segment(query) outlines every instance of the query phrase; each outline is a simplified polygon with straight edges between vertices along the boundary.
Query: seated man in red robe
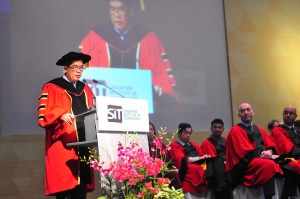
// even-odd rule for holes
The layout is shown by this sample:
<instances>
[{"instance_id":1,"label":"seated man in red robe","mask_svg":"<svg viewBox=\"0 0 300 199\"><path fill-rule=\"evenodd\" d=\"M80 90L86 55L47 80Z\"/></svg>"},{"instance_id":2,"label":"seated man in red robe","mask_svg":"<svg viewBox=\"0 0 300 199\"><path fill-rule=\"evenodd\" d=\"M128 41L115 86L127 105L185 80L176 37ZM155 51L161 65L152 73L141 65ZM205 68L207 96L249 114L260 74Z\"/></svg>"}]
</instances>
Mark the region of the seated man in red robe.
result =
<instances>
[{"instance_id":1,"label":"seated man in red robe","mask_svg":"<svg viewBox=\"0 0 300 199\"><path fill-rule=\"evenodd\" d=\"M206 176L209 180L209 187L213 187L212 188L214 192L215 199L223 199L230 198L230 193L228 187L227 189L226 180L225 170L226 158L226 148L225 144L226 141L224 137L222 137L222 134L224 130L224 123L222 119L216 118L211 123L211 128L210 128L212 133L211 136L202 142L201 147L202 152L211 156L212 157L212 161L210 162L211 170L213 172L207 172Z\"/></svg>"},{"instance_id":2,"label":"seated man in red robe","mask_svg":"<svg viewBox=\"0 0 300 199\"><path fill-rule=\"evenodd\" d=\"M203 192L206 190L208 183L205 178L205 160L211 156L203 154L198 144L190 141L191 136L192 132L192 128L190 124L186 123L181 123L178 128L178 140L171 143L170 146L170 154L173 161L175 165L179 170L179 175L181 179L182 183L182 189L184 193L188 193L195 194Z\"/></svg>"},{"instance_id":3,"label":"seated man in red robe","mask_svg":"<svg viewBox=\"0 0 300 199\"><path fill-rule=\"evenodd\" d=\"M296 130L295 121L297 117L297 111L295 107L289 105L283 108L283 123L276 127L272 130L270 136L276 146L276 149L279 155L287 158L286 164L281 164L284 171L285 179L285 186L284 186L282 198L287 198L290 196L297 196L297 188L300 184L300 143L300 134Z\"/></svg>"},{"instance_id":4,"label":"seated man in red robe","mask_svg":"<svg viewBox=\"0 0 300 199\"><path fill-rule=\"evenodd\" d=\"M275 174L283 174L283 172L278 164L273 160L279 156L273 155L273 151L275 151L275 145L270 138L264 129L253 124L252 121L254 115L254 111L249 103L243 103L239 106L238 115L241 120L241 122L231 128L226 140L226 169L228 176L228 184L234 187L241 183L245 186L252 187L263 186L264 190L265 198L270 198L275 194L274 181Z\"/></svg>"}]
</instances>

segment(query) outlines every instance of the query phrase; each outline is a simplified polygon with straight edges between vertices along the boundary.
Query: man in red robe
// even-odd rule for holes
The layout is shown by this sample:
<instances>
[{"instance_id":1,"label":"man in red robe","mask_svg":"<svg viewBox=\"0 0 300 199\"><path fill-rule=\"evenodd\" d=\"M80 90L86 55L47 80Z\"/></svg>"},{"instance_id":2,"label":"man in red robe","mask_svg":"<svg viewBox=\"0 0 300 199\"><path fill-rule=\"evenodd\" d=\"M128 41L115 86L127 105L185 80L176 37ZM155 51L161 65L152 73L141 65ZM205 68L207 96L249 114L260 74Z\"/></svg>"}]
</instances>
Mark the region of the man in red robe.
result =
<instances>
[{"instance_id":1,"label":"man in red robe","mask_svg":"<svg viewBox=\"0 0 300 199\"><path fill-rule=\"evenodd\" d=\"M81 43L79 47L83 53L86 53L92 56L90 64L93 67L118 68L126 68L148 70L152 70L152 83L157 97L166 99L179 100L175 90L176 82L172 73L172 69L166 52L162 44L156 34L145 27L138 24L133 21L134 11L134 6L140 1L134 0L108 0L109 4L109 9L111 21L100 25L91 30Z\"/></svg>"},{"instance_id":2,"label":"man in red robe","mask_svg":"<svg viewBox=\"0 0 300 199\"><path fill-rule=\"evenodd\" d=\"M205 172L206 166L205 162L207 158L210 158L210 156L206 154L203 154L201 150L199 145L195 142L191 142L190 140L192 132L192 128L190 124L186 123L181 123L178 128L178 140L171 143L170 146L170 154L175 166L179 169L179 175L181 179L182 183L182 189L184 193L198 194L205 191L207 187L208 183L205 178Z\"/></svg>"},{"instance_id":3,"label":"man in red robe","mask_svg":"<svg viewBox=\"0 0 300 199\"><path fill-rule=\"evenodd\" d=\"M295 129L294 123L297 117L297 111L295 107L291 105L287 105L289 106L284 107L282 115L283 117L283 123L276 127L272 130L270 136L276 146L276 150L279 155L287 158L286 164L282 165L285 175L285 185L283 191L283 198L287 198L290 196L297 196L297 188L300 184L300 135Z\"/></svg>"},{"instance_id":4,"label":"man in red robe","mask_svg":"<svg viewBox=\"0 0 300 199\"><path fill-rule=\"evenodd\" d=\"M222 119L217 118L213 120L212 120L210 129L212 133L211 136L202 142L201 147L202 152L211 156L212 158L211 162L207 165L212 168L211 169L212 174L207 173L206 177L208 177L210 182L209 181L209 186L213 188L215 198L217 199L221 198L223 199L230 198L230 193L228 188L227 187L225 171L226 155L226 145L225 147L226 142L224 137L222 137L222 134L224 130L224 123Z\"/></svg>"},{"instance_id":5,"label":"man in red robe","mask_svg":"<svg viewBox=\"0 0 300 199\"><path fill-rule=\"evenodd\" d=\"M228 183L233 187L241 183L248 187L252 187L263 186L264 190L265 198L271 198L275 194L274 183L274 178L276 174L283 174L280 166L273 160L279 156L272 155L275 149L275 145L263 128L259 127L252 123L254 112L250 104L246 103L242 103L239 107L238 114L241 122L233 127L230 130L226 140L226 170L228 173Z\"/></svg>"},{"instance_id":6,"label":"man in red robe","mask_svg":"<svg viewBox=\"0 0 300 199\"><path fill-rule=\"evenodd\" d=\"M74 115L86 112L92 105L93 94L88 86L79 80L82 74L84 68L84 64L90 61L91 57L82 53L70 52L57 61L56 65L64 67L64 76L57 78L50 81L44 85L38 103L38 124L46 130L45 145L45 150L46 154L45 161L45 175L46 195L56 195L56 199L85 199L87 192L94 189L94 178L92 169L84 162L80 161L80 157L89 156L89 152L87 147L68 146L65 144L81 141L85 141L85 132L84 123L75 120Z\"/></svg>"}]
</instances>

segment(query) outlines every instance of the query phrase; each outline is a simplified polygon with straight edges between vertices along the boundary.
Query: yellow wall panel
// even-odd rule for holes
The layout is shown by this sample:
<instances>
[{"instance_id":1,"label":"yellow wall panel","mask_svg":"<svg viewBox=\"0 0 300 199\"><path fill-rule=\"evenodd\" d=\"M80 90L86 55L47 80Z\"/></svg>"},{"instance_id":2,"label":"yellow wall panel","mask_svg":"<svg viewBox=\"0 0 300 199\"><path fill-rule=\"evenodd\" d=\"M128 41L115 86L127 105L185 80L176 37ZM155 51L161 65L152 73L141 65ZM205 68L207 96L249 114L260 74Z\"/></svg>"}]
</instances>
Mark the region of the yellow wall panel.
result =
<instances>
[{"instance_id":1,"label":"yellow wall panel","mask_svg":"<svg viewBox=\"0 0 300 199\"><path fill-rule=\"evenodd\" d=\"M299 56L300 50L300 1L290 0L281 1L277 0L224 0L229 62L229 68L230 74L232 103L234 118L234 123L238 123L237 109L241 102L247 102L253 105L255 113L255 123L265 127L268 121L272 119L282 119L281 113L284 106L288 104L294 104L296 107L300 105L300 94L299 90L300 80L299 76L300 72L300 60Z\"/></svg>"}]
</instances>

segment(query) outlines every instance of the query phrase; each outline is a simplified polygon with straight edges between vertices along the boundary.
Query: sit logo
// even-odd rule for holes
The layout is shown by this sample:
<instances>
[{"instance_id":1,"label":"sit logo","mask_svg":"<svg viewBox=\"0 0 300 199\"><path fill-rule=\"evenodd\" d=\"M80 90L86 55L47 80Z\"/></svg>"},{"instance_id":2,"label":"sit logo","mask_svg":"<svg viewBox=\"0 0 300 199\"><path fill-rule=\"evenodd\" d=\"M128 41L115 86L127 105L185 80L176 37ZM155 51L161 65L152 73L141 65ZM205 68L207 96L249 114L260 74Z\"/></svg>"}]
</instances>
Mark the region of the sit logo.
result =
<instances>
[{"instance_id":1,"label":"sit logo","mask_svg":"<svg viewBox=\"0 0 300 199\"><path fill-rule=\"evenodd\" d=\"M108 105L107 109L108 113L107 118L108 118L108 122L113 122L122 123L123 119L123 111L122 106L112 105Z\"/></svg>"}]
</instances>

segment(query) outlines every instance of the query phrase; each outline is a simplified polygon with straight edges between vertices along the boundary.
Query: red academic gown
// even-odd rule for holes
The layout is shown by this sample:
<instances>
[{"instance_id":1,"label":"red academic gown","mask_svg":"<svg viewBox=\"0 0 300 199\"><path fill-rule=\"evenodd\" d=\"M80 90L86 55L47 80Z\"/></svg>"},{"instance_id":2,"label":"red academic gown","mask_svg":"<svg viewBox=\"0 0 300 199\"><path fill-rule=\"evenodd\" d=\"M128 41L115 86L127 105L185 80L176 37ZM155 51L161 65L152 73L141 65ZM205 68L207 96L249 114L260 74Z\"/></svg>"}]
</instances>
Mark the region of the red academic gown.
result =
<instances>
[{"instance_id":1,"label":"red academic gown","mask_svg":"<svg viewBox=\"0 0 300 199\"><path fill-rule=\"evenodd\" d=\"M210 139L207 139L203 141L201 145L201 152L202 150L203 154L207 154L211 156L212 157L217 157L218 155L218 153L215 146L211 143L212 142L208 140Z\"/></svg>"},{"instance_id":2,"label":"red academic gown","mask_svg":"<svg viewBox=\"0 0 300 199\"><path fill-rule=\"evenodd\" d=\"M201 193L207 189L208 183L205 179L205 169L204 165L195 164L191 163L188 160L188 167L187 172L184 179L182 183L182 188L183 192L197 193ZM175 141L170 144L170 154L173 161L176 167L180 170L182 164L182 160L185 156L184 150L183 146L176 141ZM203 155L199 145L194 142L190 143L195 147L199 155L199 156Z\"/></svg>"},{"instance_id":3,"label":"red academic gown","mask_svg":"<svg viewBox=\"0 0 300 199\"><path fill-rule=\"evenodd\" d=\"M226 142L226 171L232 171L236 165L241 162L241 160L251 153L251 152L255 150L256 146L254 142L250 140L246 132L243 128L236 124L230 131L227 137ZM250 162L244 172L244 176L243 177L242 182L245 186L252 187L258 186L262 185L271 179L276 173L281 174L283 173L278 164L271 160L258 157L254 157ZM258 127L261 134L265 149L270 148L275 148L274 144L268 135L262 127Z\"/></svg>"},{"instance_id":4,"label":"red academic gown","mask_svg":"<svg viewBox=\"0 0 300 199\"><path fill-rule=\"evenodd\" d=\"M44 85L38 103L38 124L45 129L46 133L45 142L45 175L46 195L54 195L58 192L64 191L72 189L80 183L79 168L78 147L67 147L65 143L77 142L79 136L77 130L76 121L75 118L72 126L59 119L65 113L73 113L72 106L72 100L71 95L79 96L84 95L81 97L85 98L86 108L91 107L93 94L89 87L81 82L80 85L83 89L78 93L73 93L55 84L55 80ZM95 189L93 171L90 171L91 184L87 185L89 191ZM56 78L61 83L67 81L62 78Z\"/></svg>"},{"instance_id":5,"label":"red academic gown","mask_svg":"<svg viewBox=\"0 0 300 199\"><path fill-rule=\"evenodd\" d=\"M279 155L287 155L287 157L289 157L288 154L289 155L295 145L290 137L289 133L283 128L279 126L280 127L275 127L271 132L270 136L276 146L276 150ZM296 160L293 160L288 163L288 166L295 170L299 175L300 173L300 159Z\"/></svg>"},{"instance_id":6,"label":"red academic gown","mask_svg":"<svg viewBox=\"0 0 300 199\"><path fill-rule=\"evenodd\" d=\"M133 65L134 69L152 70L152 83L154 87L164 94L171 95L177 99L177 95L174 89L176 82L171 70L171 66L164 48L162 44L154 32L150 31L144 27L134 23L131 29L125 36L124 42L120 40L119 36L116 33L110 22L97 27L93 30L89 32L87 36L83 40L80 45L81 51L88 54L92 57L90 64L91 67L101 67L108 68L112 67L123 68L129 67L115 60L124 60L122 59L130 60L128 65Z\"/></svg>"}]
</instances>

